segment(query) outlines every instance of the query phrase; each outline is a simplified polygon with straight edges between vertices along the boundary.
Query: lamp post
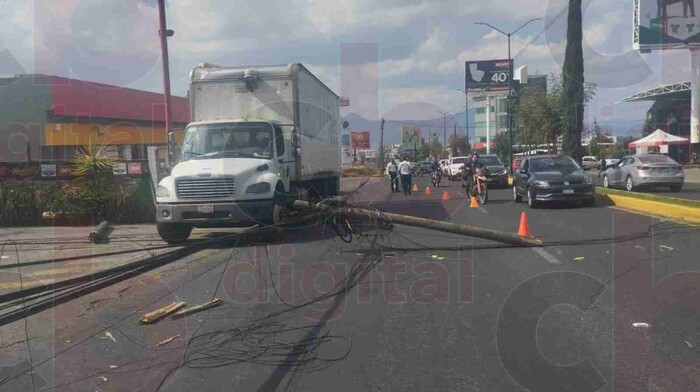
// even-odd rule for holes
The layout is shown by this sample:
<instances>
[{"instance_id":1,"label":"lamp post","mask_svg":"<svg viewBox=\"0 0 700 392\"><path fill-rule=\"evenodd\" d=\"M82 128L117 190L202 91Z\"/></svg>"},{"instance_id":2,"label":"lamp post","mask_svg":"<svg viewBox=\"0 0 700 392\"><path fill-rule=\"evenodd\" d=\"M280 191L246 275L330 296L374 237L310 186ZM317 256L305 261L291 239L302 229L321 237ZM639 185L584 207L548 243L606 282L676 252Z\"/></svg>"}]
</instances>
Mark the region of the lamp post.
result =
<instances>
[{"instance_id":1,"label":"lamp post","mask_svg":"<svg viewBox=\"0 0 700 392\"><path fill-rule=\"evenodd\" d=\"M169 62L167 42L167 38L173 36L174 32L166 28L165 0L158 0L159 24L159 36L162 55L162 61L164 85L164 95L166 139L168 142L168 152L167 164L170 165L170 158L172 153L170 150L172 147L169 142L171 129L171 100L170 87Z\"/></svg>"},{"instance_id":2,"label":"lamp post","mask_svg":"<svg viewBox=\"0 0 700 392\"><path fill-rule=\"evenodd\" d=\"M447 157L447 153L446 134L446 115L450 113L449 112L445 112L439 111L443 116L443 148L445 156L444 155L443 159Z\"/></svg>"},{"instance_id":3,"label":"lamp post","mask_svg":"<svg viewBox=\"0 0 700 392\"><path fill-rule=\"evenodd\" d=\"M482 22L476 22L475 24L488 26L500 33L508 38L508 64L509 68L508 77L508 87L507 110L507 126L509 137L508 136L509 144L509 164L508 164L511 176L512 176L512 172L513 150L512 152L513 137L511 115L512 84L513 71L511 61L511 36L515 34L520 30L529 24L534 21L540 20L542 18L533 18L528 21L513 31L509 33L503 31L488 23Z\"/></svg>"},{"instance_id":4,"label":"lamp post","mask_svg":"<svg viewBox=\"0 0 700 392\"><path fill-rule=\"evenodd\" d=\"M468 121L468 93L466 90L460 89L454 89L457 91L463 92L465 95L465 136L467 144L469 145Z\"/></svg>"}]
</instances>

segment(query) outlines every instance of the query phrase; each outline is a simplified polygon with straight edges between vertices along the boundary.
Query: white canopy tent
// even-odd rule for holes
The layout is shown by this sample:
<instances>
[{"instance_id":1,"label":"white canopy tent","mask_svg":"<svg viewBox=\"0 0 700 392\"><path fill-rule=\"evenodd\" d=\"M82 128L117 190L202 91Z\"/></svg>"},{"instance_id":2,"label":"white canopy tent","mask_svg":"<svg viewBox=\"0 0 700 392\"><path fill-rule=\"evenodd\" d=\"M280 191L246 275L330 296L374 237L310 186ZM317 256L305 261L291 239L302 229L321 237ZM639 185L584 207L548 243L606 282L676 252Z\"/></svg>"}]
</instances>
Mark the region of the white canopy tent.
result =
<instances>
[{"instance_id":1,"label":"white canopy tent","mask_svg":"<svg viewBox=\"0 0 700 392\"><path fill-rule=\"evenodd\" d=\"M669 134L658 128L656 131L645 137L629 144L629 148L635 148L637 154L646 153L649 146L650 147L659 147L662 153L668 153L668 145L689 143L689 139Z\"/></svg>"}]
</instances>

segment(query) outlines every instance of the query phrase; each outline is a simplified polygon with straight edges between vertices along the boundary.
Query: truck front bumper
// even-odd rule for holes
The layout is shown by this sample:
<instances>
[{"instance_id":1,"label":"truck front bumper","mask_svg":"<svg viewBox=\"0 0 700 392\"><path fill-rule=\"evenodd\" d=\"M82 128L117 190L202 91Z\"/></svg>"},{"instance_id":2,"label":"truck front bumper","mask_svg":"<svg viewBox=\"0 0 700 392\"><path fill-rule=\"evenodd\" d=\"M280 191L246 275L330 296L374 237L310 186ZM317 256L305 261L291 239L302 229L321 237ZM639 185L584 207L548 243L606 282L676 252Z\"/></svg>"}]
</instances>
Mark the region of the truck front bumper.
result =
<instances>
[{"instance_id":1,"label":"truck front bumper","mask_svg":"<svg viewBox=\"0 0 700 392\"><path fill-rule=\"evenodd\" d=\"M156 205L156 218L158 223L189 223L195 226L204 226L210 224L220 224L242 222L263 222L271 216L273 203L272 199L263 200L217 203L164 203Z\"/></svg>"}]
</instances>

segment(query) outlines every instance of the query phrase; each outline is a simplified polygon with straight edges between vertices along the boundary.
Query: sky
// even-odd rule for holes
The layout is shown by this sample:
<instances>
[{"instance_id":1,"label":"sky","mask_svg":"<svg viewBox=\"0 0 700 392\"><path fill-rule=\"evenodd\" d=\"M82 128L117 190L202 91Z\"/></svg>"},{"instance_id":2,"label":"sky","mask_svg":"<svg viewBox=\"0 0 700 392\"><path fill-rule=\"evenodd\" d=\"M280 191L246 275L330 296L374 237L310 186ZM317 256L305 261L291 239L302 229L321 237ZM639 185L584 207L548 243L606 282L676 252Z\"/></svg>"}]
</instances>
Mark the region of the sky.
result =
<instances>
[{"instance_id":1,"label":"sky","mask_svg":"<svg viewBox=\"0 0 700 392\"><path fill-rule=\"evenodd\" d=\"M507 37L474 22L487 22L504 31L512 31L532 18L541 18L512 35L511 47L516 67L527 65L531 73L559 74L565 49L567 0L503 0L497 1L425 0L166 0L168 27L176 32L168 41L173 95L186 95L189 73L196 64L204 62L227 66L302 63L338 94L350 98L351 106L341 113L355 112L369 119L419 120L440 117L442 112L461 113L465 105L464 86L464 61L507 58ZM158 92L163 86L158 30L158 16L156 0L27 0L18 2L4 1L0 4L0 74L46 73ZM589 122L594 118L600 123L643 120L650 103L624 104L617 101L643 89L689 79L689 51L673 50L643 54L632 51L632 0L583 0L585 79L597 85L596 96L586 110Z\"/></svg>"}]
</instances>

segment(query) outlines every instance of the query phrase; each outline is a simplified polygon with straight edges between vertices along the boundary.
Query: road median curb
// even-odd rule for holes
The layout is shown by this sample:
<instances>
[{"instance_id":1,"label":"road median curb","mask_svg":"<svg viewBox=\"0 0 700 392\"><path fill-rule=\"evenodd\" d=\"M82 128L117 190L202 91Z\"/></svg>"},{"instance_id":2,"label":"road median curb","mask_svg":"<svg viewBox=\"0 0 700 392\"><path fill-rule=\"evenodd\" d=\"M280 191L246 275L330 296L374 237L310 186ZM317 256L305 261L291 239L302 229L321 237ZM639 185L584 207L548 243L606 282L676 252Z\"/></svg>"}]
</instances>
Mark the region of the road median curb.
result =
<instances>
[{"instance_id":1,"label":"road median curb","mask_svg":"<svg viewBox=\"0 0 700 392\"><path fill-rule=\"evenodd\" d=\"M596 188L596 204L604 206L613 206L637 212L663 217L672 220L688 223L700 224L700 201L690 200L678 198L631 192L626 192L602 188Z\"/></svg>"}]
</instances>

